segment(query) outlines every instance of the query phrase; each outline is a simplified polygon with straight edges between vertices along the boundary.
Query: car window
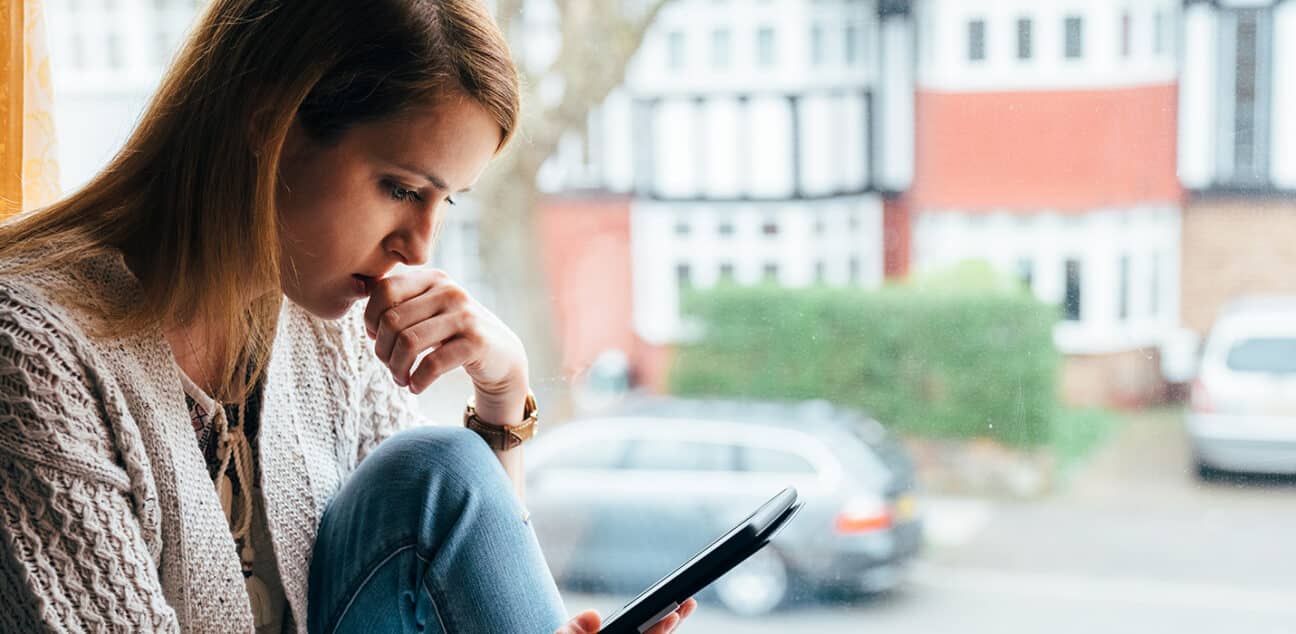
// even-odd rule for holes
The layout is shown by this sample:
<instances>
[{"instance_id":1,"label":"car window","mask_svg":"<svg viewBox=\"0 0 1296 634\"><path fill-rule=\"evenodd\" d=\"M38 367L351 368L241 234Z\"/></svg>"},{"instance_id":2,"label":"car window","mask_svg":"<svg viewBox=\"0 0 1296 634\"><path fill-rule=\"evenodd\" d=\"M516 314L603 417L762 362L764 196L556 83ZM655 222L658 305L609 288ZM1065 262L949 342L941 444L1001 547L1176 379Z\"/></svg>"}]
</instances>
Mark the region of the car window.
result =
<instances>
[{"instance_id":1,"label":"car window","mask_svg":"<svg viewBox=\"0 0 1296 634\"><path fill-rule=\"evenodd\" d=\"M543 465L544 469L587 470L605 470L614 469L624 458L627 442L623 439L612 439L599 437L590 442L572 443L546 458Z\"/></svg>"},{"instance_id":2,"label":"car window","mask_svg":"<svg viewBox=\"0 0 1296 634\"><path fill-rule=\"evenodd\" d=\"M734 447L726 444L660 439L644 439L632 443L625 462L626 468L634 470L689 471L715 471L732 470L734 466Z\"/></svg>"},{"instance_id":3,"label":"car window","mask_svg":"<svg viewBox=\"0 0 1296 634\"><path fill-rule=\"evenodd\" d=\"M1233 344L1228 351L1226 362L1228 369L1239 372L1277 374L1296 374L1296 337L1285 338L1273 337L1264 338L1249 338Z\"/></svg>"},{"instance_id":4,"label":"car window","mask_svg":"<svg viewBox=\"0 0 1296 634\"><path fill-rule=\"evenodd\" d=\"M804 457L791 451L761 447L745 446L740 449L740 470L751 472L808 474L816 473L816 469L810 461Z\"/></svg>"}]
</instances>

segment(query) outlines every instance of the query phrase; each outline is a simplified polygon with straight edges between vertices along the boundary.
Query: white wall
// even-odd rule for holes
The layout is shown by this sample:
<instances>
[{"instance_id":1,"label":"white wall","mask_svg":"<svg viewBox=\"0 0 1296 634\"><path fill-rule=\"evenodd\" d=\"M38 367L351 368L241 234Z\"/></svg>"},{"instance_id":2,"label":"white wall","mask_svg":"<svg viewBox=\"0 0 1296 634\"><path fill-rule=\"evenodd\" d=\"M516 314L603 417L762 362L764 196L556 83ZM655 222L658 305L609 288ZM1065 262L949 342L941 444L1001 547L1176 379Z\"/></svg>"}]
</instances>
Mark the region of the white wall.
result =
<instances>
[{"instance_id":1,"label":"white wall","mask_svg":"<svg viewBox=\"0 0 1296 634\"><path fill-rule=\"evenodd\" d=\"M969 260L985 260L1008 276L1017 276L1019 261L1024 259L1033 263L1034 295L1043 302L1061 305L1065 291L1065 260L1076 257L1081 263L1081 321L1060 323L1055 332L1056 345L1065 353L1102 353L1155 345L1178 323L1181 211L1172 207L1137 206L1123 209L1102 209L1080 214L1042 211L1027 215L1003 213L971 213L948 209L916 215L914 238L914 271L925 272L942 269ZM1123 321L1119 317L1119 260L1125 253L1131 257L1129 317Z\"/></svg>"},{"instance_id":2,"label":"white wall","mask_svg":"<svg viewBox=\"0 0 1296 634\"><path fill-rule=\"evenodd\" d=\"M69 191L85 183L116 153L135 125L164 70L191 25L202 2L172 0L161 5L155 0L116 0L112 4L67 0L49 0L46 5L46 24L51 57L55 98L55 129L57 134L62 190ZM109 54L114 47L118 54Z\"/></svg>"},{"instance_id":3,"label":"white wall","mask_svg":"<svg viewBox=\"0 0 1296 634\"><path fill-rule=\"evenodd\" d=\"M882 26L882 41L885 57L881 61L881 81L875 99L879 107L879 138L876 144L879 161L876 170L880 187L890 191L903 191L912 184L914 169L914 104L915 74L913 54L915 30L911 19L890 18Z\"/></svg>"},{"instance_id":4,"label":"white wall","mask_svg":"<svg viewBox=\"0 0 1296 634\"><path fill-rule=\"evenodd\" d=\"M662 11L628 70L627 83L636 93L663 95L705 92L796 91L809 87L873 82L873 53L877 41L875 1L764 0L675 0ZM712 64L712 32L720 27L730 32L731 51L729 67L717 67ZM771 68L757 65L757 30L768 27L775 31L775 63ZM680 33L684 36L686 64L680 70L669 67L669 33ZM812 66L810 35L813 24L824 28L826 64ZM846 26L856 27L861 51L866 51L853 65L846 62L843 44Z\"/></svg>"},{"instance_id":5,"label":"white wall","mask_svg":"<svg viewBox=\"0 0 1296 634\"><path fill-rule=\"evenodd\" d=\"M1296 76L1293 72L1293 64L1296 60L1296 2L1286 1L1275 5L1273 30L1273 97L1271 115L1272 135L1270 144L1271 156L1271 177L1275 186L1284 189L1296 189Z\"/></svg>"},{"instance_id":6,"label":"white wall","mask_svg":"<svg viewBox=\"0 0 1296 634\"><path fill-rule=\"evenodd\" d=\"M1215 67L1218 53L1217 24L1214 9L1202 2L1188 8L1183 17L1183 40L1194 44L1182 47L1183 67L1180 80L1179 117L1178 174L1184 186L1190 188L1204 188L1212 183L1214 176L1214 153L1218 104Z\"/></svg>"},{"instance_id":7,"label":"white wall","mask_svg":"<svg viewBox=\"0 0 1296 634\"><path fill-rule=\"evenodd\" d=\"M894 53L879 38L875 2L802 0L676 0L662 12L628 69L626 79L590 117L590 130L570 133L559 155L545 165L540 186L547 191L593 187L628 193L645 179L636 174L637 141L651 144L652 172L647 179L649 193L672 197L738 198L743 196L789 198L797 195L793 162L800 160L801 193L815 196L864 190L870 183L870 149L895 190L907 186L912 173L912 83L909 59L881 59ZM775 65L767 68L757 63L757 32L766 27L774 29ZM730 46L728 66L718 67L713 63L712 34L718 29L728 30ZM884 98L877 93L877 66L881 62L895 67L893 95ZM672 33L684 38L683 67L670 67ZM800 148L792 148L794 122L787 96L799 97ZM872 90L874 110L886 110L888 120L876 126L868 120L866 92ZM822 61L812 59L812 28L822 32ZM855 57L847 57L847 28L855 32ZM582 156L580 135L585 134L596 151ZM888 139L874 140L869 134L874 127L892 132ZM538 38L534 47L541 58L551 47ZM544 11L537 12L537 24L552 28ZM652 109L645 122L637 119L639 109Z\"/></svg>"},{"instance_id":8,"label":"white wall","mask_svg":"<svg viewBox=\"0 0 1296 634\"><path fill-rule=\"evenodd\" d=\"M1173 82L1175 78L1179 3L1174 0L1004 0L969 2L965 0L915 0L915 11L920 27L918 83L922 89L942 91L988 91L1098 89ZM1064 18L1072 15L1083 17L1083 57L1075 60L1064 58ZM980 61L968 60L968 21L979 18L986 22L986 58ZM1032 18L1033 51L1030 60L1017 59L1017 18ZM1120 57L1119 40L1121 14L1128 8L1131 16L1131 55L1128 59ZM1154 51L1155 15L1162 14L1165 46L1160 55Z\"/></svg>"},{"instance_id":9,"label":"white wall","mask_svg":"<svg viewBox=\"0 0 1296 634\"><path fill-rule=\"evenodd\" d=\"M825 264L825 283L837 286L850 285L850 259L858 261L859 273L855 285L875 289L883 280L882 225L882 204L879 196L867 195L814 201L759 203L688 204L641 201L632 204L631 229L633 272L634 326L639 335L652 344L674 343L682 336L676 271L679 264L689 265L694 286L705 288L717 283L722 263L733 264L736 283L755 284L761 280L766 262L778 265L780 285L799 288L816 282L816 261ZM765 236L761 225L771 219L780 227L776 236ZM717 227L724 222L732 223L733 235L721 236ZM676 225L682 221L690 227L687 235L676 234ZM822 234L816 230L817 220L822 220Z\"/></svg>"}]
</instances>

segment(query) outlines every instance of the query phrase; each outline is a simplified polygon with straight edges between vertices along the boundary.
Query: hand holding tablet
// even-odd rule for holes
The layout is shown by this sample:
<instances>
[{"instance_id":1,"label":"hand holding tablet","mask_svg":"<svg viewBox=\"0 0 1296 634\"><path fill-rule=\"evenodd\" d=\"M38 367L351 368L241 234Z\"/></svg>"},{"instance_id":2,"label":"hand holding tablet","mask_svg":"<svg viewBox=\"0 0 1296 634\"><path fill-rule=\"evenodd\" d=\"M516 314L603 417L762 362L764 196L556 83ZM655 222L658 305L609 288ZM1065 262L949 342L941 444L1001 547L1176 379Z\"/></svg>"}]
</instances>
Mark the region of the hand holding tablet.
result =
<instances>
[{"instance_id":1,"label":"hand holding tablet","mask_svg":"<svg viewBox=\"0 0 1296 634\"><path fill-rule=\"evenodd\" d=\"M777 494L727 533L709 545L674 571L654 584L608 619L599 632L606 634L641 634L680 607L683 603L765 546L777 531L781 529L801 508L795 489L789 487Z\"/></svg>"}]
</instances>

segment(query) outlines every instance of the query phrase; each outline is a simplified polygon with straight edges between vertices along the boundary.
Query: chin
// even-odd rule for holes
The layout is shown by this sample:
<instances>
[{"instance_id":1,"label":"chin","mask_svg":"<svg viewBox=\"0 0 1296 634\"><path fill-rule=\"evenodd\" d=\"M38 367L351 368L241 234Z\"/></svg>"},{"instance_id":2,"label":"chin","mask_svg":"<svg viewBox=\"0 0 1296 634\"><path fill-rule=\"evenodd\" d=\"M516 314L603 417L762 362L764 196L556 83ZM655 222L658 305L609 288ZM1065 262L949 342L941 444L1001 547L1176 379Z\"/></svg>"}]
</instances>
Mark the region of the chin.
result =
<instances>
[{"instance_id":1,"label":"chin","mask_svg":"<svg viewBox=\"0 0 1296 634\"><path fill-rule=\"evenodd\" d=\"M305 297L295 296L299 294L284 292L289 299L315 317L325 320L336 320L346 315L358 299L343 299L325 296Z\"/></svg>"}]
</instances>

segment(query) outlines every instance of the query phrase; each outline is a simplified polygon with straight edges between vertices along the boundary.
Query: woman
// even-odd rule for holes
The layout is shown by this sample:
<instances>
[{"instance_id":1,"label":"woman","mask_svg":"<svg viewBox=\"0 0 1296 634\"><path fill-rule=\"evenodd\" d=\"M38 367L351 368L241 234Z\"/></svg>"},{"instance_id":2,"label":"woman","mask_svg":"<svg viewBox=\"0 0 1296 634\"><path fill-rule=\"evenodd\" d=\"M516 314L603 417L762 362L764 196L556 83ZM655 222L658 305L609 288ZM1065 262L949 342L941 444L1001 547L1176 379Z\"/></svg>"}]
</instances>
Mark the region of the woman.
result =
<instances>
[{"instance_id":1,"label":"woman","mask_svg":"<svg viewBox=\"0 0 1296 634\"><path fill-rule=\"evenodd\" d=\"M469 187L515 132L518 114L518 81L502 36L477 0L214 0L123 149L81 192L0 227L0 486L0 631L288 631L580 632L597 630L599 616L589 611L568 622L521 502L522 449L516 447L535 419L523 346L509 329L442 273L393 267L427 263L443 208ZM471 428L423 427L395 433L416 421L410 399L447 371L462 365L475 385L475 403L464 415ZM695 607L691 601L652 630L669 631Z\"/></svg>"}]
</instances>

